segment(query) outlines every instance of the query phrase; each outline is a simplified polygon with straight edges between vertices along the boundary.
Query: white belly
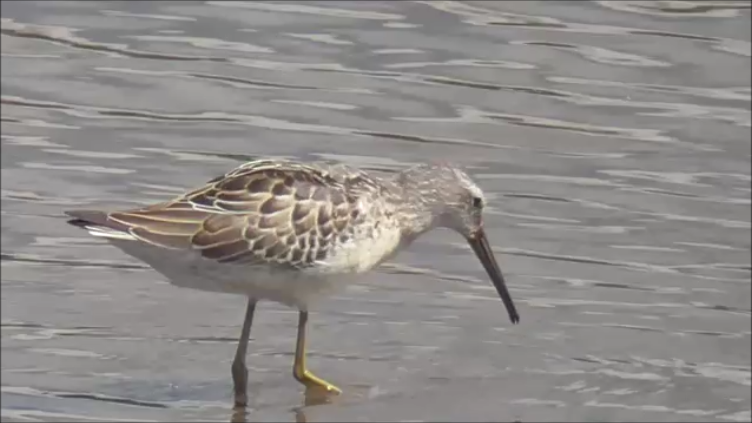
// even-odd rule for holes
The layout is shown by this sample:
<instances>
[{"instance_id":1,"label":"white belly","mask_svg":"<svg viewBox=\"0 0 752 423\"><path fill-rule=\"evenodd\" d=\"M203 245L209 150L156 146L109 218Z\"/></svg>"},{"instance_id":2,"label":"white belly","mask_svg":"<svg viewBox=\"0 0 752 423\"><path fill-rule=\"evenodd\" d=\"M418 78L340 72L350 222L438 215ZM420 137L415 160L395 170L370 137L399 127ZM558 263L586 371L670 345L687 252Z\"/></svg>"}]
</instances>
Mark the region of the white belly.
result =
<instances>
[{"instance_id":1,"label":"white belly","mask_svg":"<svg viewBox=\"0 0 752 423\"><path fill-rule=\"evenodd\" d=\"M396 254L402 245L401 231L395 226L384 224L372 230L364 226L354 233L351 240L337 245L332 253L324 260L315 262L313 266L300 270L276 270L262 265L254 266L243 264L221 263L202 257L194 251L165 249L138 241L128 236L119 237L105 236L111 243L130 255L144 262L166 277L172 285L206 291L238 294L262 300L269 300L305 310L311 302L355 281L357 275L370 270Z\"/></svg>"},{"instance_id":2,"label":"white belly","mask_svg":"<svg viewBox=\"0 0 752 423\"><path fill-rule=\"evenodd\" d=\"M221 263L204 258L192 251L164 249L140 242L110 239L110 242L128 254L144 262L166 277L172 285L205 291L238 294L262 300L273 301L303 310L307 310L309 304L325 295L329 295L357 279L355 274L333 274L319 271L315 268L301 271L290 270L273 272L263 266Z\"/></svg>"}]
</instances>

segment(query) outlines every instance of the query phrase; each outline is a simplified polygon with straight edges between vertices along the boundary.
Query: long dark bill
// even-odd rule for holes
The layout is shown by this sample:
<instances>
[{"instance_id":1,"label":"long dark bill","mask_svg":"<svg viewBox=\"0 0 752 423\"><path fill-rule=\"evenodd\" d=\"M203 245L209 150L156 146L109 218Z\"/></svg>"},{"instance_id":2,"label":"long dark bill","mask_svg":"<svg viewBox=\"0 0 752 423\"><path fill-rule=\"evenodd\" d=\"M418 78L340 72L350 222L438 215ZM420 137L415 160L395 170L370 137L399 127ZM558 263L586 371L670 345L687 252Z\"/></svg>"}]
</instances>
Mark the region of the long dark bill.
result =
<instances>
[{"instance_id":1,"label":"long dark bill","mask_svg":"<svg viewBox=\"0 0 752 423\"><path fill-rule=\"evenodd\" d=\"M476 232L474 237L468 238L469 243L484 267L491 279L507 310L510 319L514 324L518 323L520 319L512 299L506 286L503 276L494 256L483 229L480 229Z\"/></svg>"}]
</instances>

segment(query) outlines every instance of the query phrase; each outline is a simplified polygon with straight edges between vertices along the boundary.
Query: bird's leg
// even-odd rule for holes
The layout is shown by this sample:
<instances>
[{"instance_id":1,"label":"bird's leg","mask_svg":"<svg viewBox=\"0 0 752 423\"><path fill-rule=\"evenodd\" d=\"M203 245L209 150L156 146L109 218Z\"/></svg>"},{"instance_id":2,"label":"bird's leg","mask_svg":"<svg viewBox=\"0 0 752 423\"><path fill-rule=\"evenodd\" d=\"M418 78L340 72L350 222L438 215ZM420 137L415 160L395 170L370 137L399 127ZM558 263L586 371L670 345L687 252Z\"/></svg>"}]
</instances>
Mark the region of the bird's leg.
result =
<instances>
[{"instance_id":1,"label":"bird's leg","mask_svg":"<svg viewBox=\"0 0 752 423\"><path fill-rule=\"evenodd\" d=\"M236 352L234 360L231 368L234 385L235 407L245 407L247 403L247 369L245 364L245 360L251 327L256 304L257 300L249 297L240 339Z\"/></svg>"},{"instance_id":2,"label":"bird's leg","mask_svg":"<svg viewBox=\"0 0 752 423\"><path fill-rule=\"evenodd\" d=\"M296 380L306 386L307 390L321 390L327 393L338 394L342 392L340 389L328 382L316 376L309 371L306 366L306 326L308 318L308 311L300 311L296 346L295 359L293 369L293 374Z\"/></svg>"}]
</instances>

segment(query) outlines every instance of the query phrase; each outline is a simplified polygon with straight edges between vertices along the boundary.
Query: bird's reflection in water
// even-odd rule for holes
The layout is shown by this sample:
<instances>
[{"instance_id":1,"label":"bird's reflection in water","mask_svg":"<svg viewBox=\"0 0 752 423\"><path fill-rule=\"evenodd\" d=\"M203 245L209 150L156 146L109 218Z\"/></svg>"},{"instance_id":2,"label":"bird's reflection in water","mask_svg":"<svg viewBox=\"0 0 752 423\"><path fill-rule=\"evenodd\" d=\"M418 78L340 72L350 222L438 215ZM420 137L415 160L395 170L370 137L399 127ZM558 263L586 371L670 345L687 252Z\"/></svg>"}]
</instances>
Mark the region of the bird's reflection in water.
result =
<instances>
[{"instance_id":1,"label":"bird's reflection in water","mask_svg":"<svg viewBox=\"0 0 752 423\"><path fill-rule=\"evenodd\" d=\"M294 414L296 422L301 423L307 422L307 417L305 413L306 408L319 405L329 404L333 402L338 395L333 394L317 389L307 389L303 397L303 402L300 406L296 407L291 410ZM244 407L234 407L232 413L230 421L232 423L244 423L253 421L248 408Z\"/></svg>"},{"instance_id":2,"label":"bird's reflection in water","mask_svg":"<svg viewBox=\"0 0 752 423\"><path fill-rule=\"evenodd\" d=\"M295 415L295 421L298 423L307 423L307 417L305 413L306 408L319 405L330 404L339 396L317 389L307 389L304 395L303 405L295 408L292 410Z\"/></svg>"},{"instance_id":3,"label":"bird's reflection in water","mask_svg":"<svg viewBox=\"0 0 752 423\"><path fill-rule=\"evenodd\" d=\"M235 406L237 407L233 407L232 414L231 413L230 423L242 423L247 422L247 415L248 413L246 407L239 407Z\"/></svg>"}]
</instances>

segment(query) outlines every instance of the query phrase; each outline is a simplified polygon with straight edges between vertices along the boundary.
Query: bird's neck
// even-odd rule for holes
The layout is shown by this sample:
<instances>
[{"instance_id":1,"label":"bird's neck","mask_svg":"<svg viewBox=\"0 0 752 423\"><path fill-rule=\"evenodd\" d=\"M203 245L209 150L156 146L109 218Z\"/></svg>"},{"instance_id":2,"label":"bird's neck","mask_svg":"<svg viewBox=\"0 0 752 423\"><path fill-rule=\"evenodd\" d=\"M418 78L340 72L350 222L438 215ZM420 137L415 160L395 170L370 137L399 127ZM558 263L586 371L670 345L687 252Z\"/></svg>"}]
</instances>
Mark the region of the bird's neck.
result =
<instances>
[{"instance_id":1,"label":"bird's neck","mask_svg":"<svg viewBox=\"0 0 752 423\"><path fill-rule=\"evenodd\" d=\"M408 242L438 226L443 206L436 195L430 195L431 189L438 189L438 187L430 187L428 181L411 177L409 169L396 175L392 180L389 189L393 193L391 203L403 234Z\"/></svg>"}]
</instances>

